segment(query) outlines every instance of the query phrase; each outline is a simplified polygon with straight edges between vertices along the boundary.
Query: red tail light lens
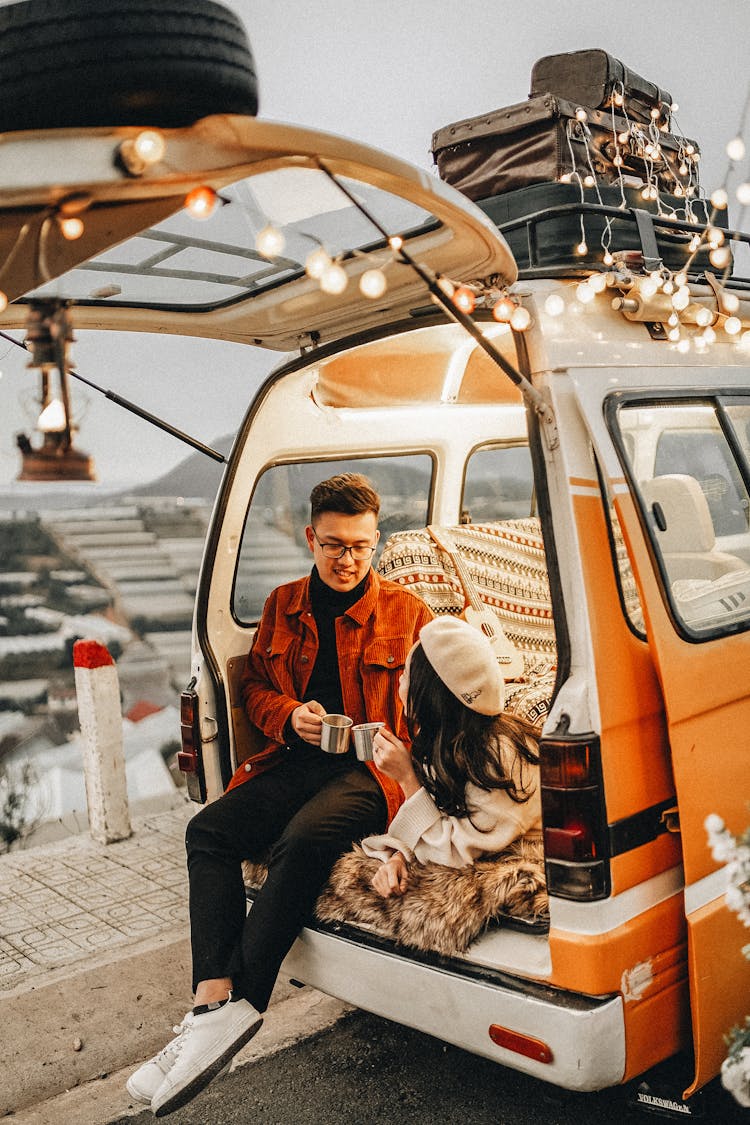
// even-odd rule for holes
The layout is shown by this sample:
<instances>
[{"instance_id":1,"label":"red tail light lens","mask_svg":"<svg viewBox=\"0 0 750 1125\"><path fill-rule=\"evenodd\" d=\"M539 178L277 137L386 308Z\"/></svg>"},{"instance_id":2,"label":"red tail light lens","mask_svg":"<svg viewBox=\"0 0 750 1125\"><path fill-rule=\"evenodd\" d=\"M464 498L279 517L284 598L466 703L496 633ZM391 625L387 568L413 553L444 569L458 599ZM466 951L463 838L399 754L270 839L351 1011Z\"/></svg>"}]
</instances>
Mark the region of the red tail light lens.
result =
<instances>
[{"instance_id":1,"label":"red tail light lens","mask_svg":"<svg viewBox=\"0 0 750 1125\"><path fill-rule=\"evenodd\" d=\"M191 799L204 802L206 797L201 758L201 742L198 700L197 694L190 686L180 694L180 723L182 748L177 754L178 767L186 776L188 792Z\"/></svg>"},{"instance_id":2,"label":"red tail light lens","mask_svg":"<svg viewBox=\"0 0 750 1125\"><path fill-rule=\"evenodd\" d=\"M541 765L541 786L547 881L549 892L560 897L580 899L604 898L609 894L610 882L606 811L604 805L599 743L596 737L588 739L544 739L540 745Z\"/></svg>"}]
</instances>

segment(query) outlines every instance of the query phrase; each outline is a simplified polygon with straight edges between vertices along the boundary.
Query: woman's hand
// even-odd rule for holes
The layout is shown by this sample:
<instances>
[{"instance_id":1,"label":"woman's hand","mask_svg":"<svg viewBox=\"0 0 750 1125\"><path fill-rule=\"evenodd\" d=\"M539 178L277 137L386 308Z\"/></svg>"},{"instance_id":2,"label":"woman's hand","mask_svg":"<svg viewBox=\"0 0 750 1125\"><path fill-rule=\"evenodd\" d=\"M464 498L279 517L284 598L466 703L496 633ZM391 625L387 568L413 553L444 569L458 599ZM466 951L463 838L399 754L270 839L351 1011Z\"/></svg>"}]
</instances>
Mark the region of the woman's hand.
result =
<instances>
[{"instance_id":1,"label":"woman's hand","mask_svg":"<svg viewBox=\"0 0 750 1125\"><path fill-rule=\"evenodd\" d=\"M400 852L396 852L387 862L382 863L372 880L372 886L382 897L387 898L393 895L403 895L408 885L408 866L404 857Z\"/></svg>"},{"instance_id":2,"label":"woman's hand","mask_svg":"<svg viewBox=\"0 0 750 1125\"><path fill-rule=\"evenodd\" d=\"M417 792L421 786L414 769L410 753L402 741L386 728L381 726L373 740L373 757L374 763L379 770L397 782L401 787L406 798Z\"/></svg>"}]
</instances>

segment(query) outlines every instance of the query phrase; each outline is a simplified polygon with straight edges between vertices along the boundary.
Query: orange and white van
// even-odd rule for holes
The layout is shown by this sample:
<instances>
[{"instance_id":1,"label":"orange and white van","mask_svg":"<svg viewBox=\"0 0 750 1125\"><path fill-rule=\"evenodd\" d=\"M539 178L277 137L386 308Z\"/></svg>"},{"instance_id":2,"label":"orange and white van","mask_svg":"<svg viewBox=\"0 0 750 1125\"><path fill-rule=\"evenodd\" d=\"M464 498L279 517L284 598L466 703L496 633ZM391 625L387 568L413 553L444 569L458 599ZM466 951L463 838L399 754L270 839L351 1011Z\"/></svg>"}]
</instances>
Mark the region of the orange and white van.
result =
<instances>
[{"instance_id":1,"label":"orange and white van","mask_svg":"<svg viewBox=\"0 0 750 1125\"><path fill-rule=\"evenodd\" d=\"M642 222L658 223L621 208L626 252L607 267L568 260L519 272L500 230L483 210L427 173L357 143L245 116L221 113L157 132L164 149L137 168L123 160L143 131L136 125L6 133L2 138L0 217L8 304L2 329L48 324L76 331L159 332L277 350L286 356L247 404L216 500L196 598L191 680L182 697L183 765L195 800L214 800L252 748L252 730L232 692L268 591L310 565L301 538L311 484L340 469L356 467L371 476L383 496L383 542L396 532L522 526L541 548L546 594L530 610L522 592L480 591L513 633L513 613L548 623L540 683L540 720L548 928L490 925L463 955L449 958L397 948L366 928L309 923L286 960L287 974L346 1001L567 1089L594 1090L629 1081L678 1051L695 1054L690 1094L716 1075L725 1053L724 1034L749 1011L750 965L741 956L743 928L724 903L725 876L708 849L704 818L717 813L735 834L747 826L750 783L750 287L736 280L643 266ZM198 225L182 207L196 188L222 205ZM83 238L65 241L53 221L66 207L84 222ZM285 237L264 258L253 236L268 226ZM669 236L685 247L696 229L677 223ZM309 273L312 251L323 251L324 282ZM499 300L511 301L507 317L492 317ZM60 344L47 363L68 363ZM643 284L656 272L660 289Z\"/></svg>"}]
</instances>

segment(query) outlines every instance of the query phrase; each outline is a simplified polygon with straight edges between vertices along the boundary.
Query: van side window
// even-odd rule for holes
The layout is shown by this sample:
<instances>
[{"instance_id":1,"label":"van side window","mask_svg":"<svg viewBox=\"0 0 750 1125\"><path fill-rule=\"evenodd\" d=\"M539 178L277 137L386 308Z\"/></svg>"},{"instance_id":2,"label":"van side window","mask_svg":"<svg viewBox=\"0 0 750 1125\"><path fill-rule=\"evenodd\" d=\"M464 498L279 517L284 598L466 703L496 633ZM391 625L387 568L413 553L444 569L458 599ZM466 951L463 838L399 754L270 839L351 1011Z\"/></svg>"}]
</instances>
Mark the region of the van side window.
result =
<instances>
[{"instance_id":1,"label":"van side window","mask_svg":"<svg viewBox=\"0 0 750 1125\"><path fill-rule=\"evenodd\" d=\"M461 518L464 523L484 523L517 518L524 518L535 514L533 472L529 447L525 445L508 445L475 450L467 462L461 505Z\"/></svg>"},{"instance_id":2,"label":"van side window","mask_svg":"<svg viewBox=\"0 0 750 1125\"><path fill-rule=\"evenodd\" d=\"M360 472L370 478L381 497L380 542L372 566L377 566L379 552L391 532L427 525L433 474L433 459L428 453L402 456L290 463L271 466L258 478L249 507L238 554L232 603L234 615L241 624L257 623L268 595L276 586L310 573L312 559L305 540L304 529L309 521L309 494L316 483L339 473Z\"/></svg>"},{"instance_id":3,"label":"van side window","mask_svg":"<svg viewBox=\"0 0 750 1125\"><path fill-rule=\"evenodd\" d=\"M654 545L675 616L689 635L714 635L750 627L750 499L746 482L750 477L748 461L750 401L733 399L725 403L717 396L712 400L622 404L618 412L619 438L643 513L646 527Z\"/></svg>"}]
</instances>

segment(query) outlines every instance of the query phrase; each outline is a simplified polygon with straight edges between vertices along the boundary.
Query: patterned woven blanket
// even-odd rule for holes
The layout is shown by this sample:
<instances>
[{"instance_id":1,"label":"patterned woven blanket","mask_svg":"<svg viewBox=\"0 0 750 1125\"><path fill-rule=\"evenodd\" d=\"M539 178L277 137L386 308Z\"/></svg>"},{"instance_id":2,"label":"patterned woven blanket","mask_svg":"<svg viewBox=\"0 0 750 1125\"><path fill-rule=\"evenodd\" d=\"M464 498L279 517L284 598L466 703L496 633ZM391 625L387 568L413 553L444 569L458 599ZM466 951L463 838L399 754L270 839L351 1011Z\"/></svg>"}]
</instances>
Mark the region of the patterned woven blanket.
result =
<instances>
[{"instance_id":1,"label":"patterned woven blanket","mask_svg":"<svg viewBox=\"0 0 750 1125\"><path fill-rule=\"evenodd\" d=\"M506 709L538 725L543 723L554 687L556 664L556 643L544 547L538 518L528 518L483 525L459 525L448 529L481 603L498 617L506 635L524 655L524 676L506 684ZM378 566L380 575L408 587L424 599L435 614L461 614L466 601L462 584L449 554L439 548L426 529L395 532L386 542Z\"/></svg>"}]
</instances>

